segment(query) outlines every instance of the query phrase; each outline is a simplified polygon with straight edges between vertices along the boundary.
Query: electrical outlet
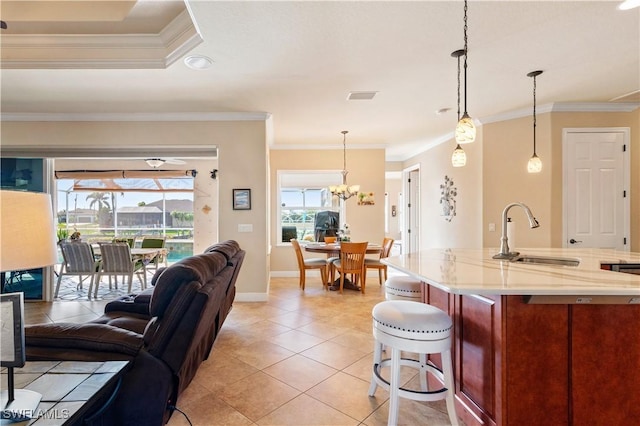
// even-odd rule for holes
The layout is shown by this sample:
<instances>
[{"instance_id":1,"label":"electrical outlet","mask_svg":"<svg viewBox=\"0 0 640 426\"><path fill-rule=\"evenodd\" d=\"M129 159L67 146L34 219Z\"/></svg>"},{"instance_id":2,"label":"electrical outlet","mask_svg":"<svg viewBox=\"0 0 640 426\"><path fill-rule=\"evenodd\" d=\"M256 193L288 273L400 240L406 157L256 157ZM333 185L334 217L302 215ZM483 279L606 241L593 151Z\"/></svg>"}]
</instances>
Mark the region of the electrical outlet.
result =
<instances>
[{"instance_id":1,"label":"electrical outlet","mask_svg":"<svg viewBox=\"0 0 640 426\"><path fill-rule=\"evenodd\" d=\"M496 227L495 223L489 223L489 232L494 232L496 231Z\"/></svg>"}]
</instances>

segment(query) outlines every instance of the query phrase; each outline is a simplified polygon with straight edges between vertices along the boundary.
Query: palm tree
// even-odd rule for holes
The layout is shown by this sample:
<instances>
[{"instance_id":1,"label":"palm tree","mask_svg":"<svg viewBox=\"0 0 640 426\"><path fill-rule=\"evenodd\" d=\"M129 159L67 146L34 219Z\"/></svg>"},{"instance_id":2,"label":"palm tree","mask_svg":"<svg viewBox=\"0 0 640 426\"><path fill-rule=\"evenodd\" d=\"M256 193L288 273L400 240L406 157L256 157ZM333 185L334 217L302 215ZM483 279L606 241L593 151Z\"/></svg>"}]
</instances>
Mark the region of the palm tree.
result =
<instances>
[{"instance_id":1,"label":"palm tree","mask_svg":"<svg viewBox=\"0 0 640 426\"><path fill-rule=\"evenodd\" d=\"M89 208L96 206L96 210L99 211L104 207L108 209L110 208L109 200L109 196L104 192L93 192L86 196L86 200L92 200L89 205Z\"/></svg>"}]
</instances>

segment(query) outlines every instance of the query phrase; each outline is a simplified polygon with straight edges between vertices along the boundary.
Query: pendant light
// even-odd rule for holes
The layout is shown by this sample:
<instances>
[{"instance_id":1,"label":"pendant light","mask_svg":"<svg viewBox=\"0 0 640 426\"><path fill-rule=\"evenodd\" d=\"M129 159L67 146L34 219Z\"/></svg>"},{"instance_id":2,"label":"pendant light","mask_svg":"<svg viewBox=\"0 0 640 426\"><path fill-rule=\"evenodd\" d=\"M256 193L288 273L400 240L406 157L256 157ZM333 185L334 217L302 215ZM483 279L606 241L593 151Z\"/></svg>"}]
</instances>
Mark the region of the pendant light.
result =
<instances>
[{"instance_id":1,"label":"pendant light","mask_svg":"<svg viewBox=\"0 0 640 426\"><path fill-rule=\"evenodd\" d=\"M467 59L468 55L467 18L467 11L468 9L467 0L465 0L464 3L464 76L464 112L462 116L459 120L455 132L455 139L458 144L474 143L476 136L476 129L473 120L469 115L467 111Z\"/></svg>"},{"instance_id":2,"label":"pendant light","mask_svg":"<svg viewBox=\"0 0 640 426\"><path fill-rule=\"evenodd\" d=\"M528 161L527 169L529 173L537 173L541 172L542 168L542 164L541 159L537 156L536 151L536 77L544 72L540 70L532 71L526 75L533 78L533 153L532 157Z\"/></svg>"},{"instance_id":3,"label":"pendant light","mask_svg":"<svg viewBox=\"0 0 640 426\"><path fill-rule=\"evenodd\" d=\"M452 52L451 56L457 58L457 116L458 122L460 119L460 58L464 53L464 49L460 49ZM451 160L453 167L464 167L466 164L466 154L458 142L457 145L452 155Z\"/></svg>"},{"instance_id":4,"label":"pendant light","mask_svg":"<svg viewBox=\"0 0 640 426\"><path fill-rule=\"evenodd\" d=\"M346 166L346 134L349 132L345 130L341 132L343 135L343 162L342 181L342 185L333 185L329 187L330 192L335 196L344 201L358 194L361 185L347 185L347 176L348 172Z\"/></svg>"}]
</instances>

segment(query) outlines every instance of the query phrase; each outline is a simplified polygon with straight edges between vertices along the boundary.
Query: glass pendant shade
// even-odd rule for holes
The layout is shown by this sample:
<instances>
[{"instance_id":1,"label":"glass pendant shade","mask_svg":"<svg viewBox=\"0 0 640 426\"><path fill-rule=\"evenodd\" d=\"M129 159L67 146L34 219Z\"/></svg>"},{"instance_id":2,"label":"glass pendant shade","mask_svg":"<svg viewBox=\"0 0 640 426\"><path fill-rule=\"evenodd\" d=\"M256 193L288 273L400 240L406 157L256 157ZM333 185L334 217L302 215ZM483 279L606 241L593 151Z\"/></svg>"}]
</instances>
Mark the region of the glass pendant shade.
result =
<instances>
[{"instance_id":1,"label":"glass pendant shade","mask_svg":"<svg viewBox=\"0 0 640 426\"><path fill-rule=\"evenodd\" d=\"M458 144L453 153L451 158L452 166L455 167L464 167L466 164L466 154L459 144Z\"/></svg>"},{"instance_id":2,"label":"glass pendant shade","mask_svg":"<svg viewBox=\"0 0 640 426\"><path fill-rule=\"evenodd\" d=\"M542 168L542 162L540 158L535 154L529 159L527 167L528 173L537 173L541 172Z\"/></svg>"},{"instance_id":3,"label":"glass pendant shade","mask_svg":"<svg viewBox=\"0 0 640 426\"><path fill-rule=\"evenodd\" d=\"M459 120L455 130L455 139L458 144L465 144L474 142L476 137L476 128L472 118L467 114L465 113L460 120Z\"/></svg>"}]
</instances>

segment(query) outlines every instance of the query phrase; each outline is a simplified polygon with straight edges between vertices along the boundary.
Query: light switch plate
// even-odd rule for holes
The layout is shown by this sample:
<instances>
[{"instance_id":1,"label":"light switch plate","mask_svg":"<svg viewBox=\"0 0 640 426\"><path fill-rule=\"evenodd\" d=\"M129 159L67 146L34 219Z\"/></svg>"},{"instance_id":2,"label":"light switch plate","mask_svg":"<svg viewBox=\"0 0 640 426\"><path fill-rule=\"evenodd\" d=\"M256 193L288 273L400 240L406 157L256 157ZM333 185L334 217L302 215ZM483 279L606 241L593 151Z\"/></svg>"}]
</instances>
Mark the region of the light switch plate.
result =
<instances>
[{"instance_id":1,"label":"light switch plate","mask_svg":"<svg viewBox=\"0 0 640 426\"><path fill-rule=\"evenodd\" d=\"M238 227L238 232L253 232L253 225L251 224L239 224Z\"/></svg>"}]
</instances>

